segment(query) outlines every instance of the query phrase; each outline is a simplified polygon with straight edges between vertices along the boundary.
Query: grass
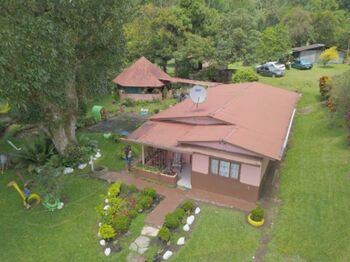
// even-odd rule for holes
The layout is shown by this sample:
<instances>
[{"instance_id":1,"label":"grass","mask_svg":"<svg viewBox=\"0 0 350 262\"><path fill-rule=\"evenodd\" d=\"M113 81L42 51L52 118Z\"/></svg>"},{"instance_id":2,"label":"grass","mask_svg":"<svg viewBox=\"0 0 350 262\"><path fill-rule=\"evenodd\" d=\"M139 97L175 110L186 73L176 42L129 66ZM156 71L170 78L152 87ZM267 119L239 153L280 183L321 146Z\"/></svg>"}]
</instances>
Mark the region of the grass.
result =
<instances>
[{"instance_id":1,"label":"grass","mask_svg":"<svg viewBox=\"0 0 350 262\"><path fill-rule=\"evenodd\" d=\"M331 121L327 109L319 102L318 85L318 78L323 75L334 75L350 69L348 65L335 65L329 68L316 67L309 71L289 70L285 78L261 78L262 82L301 92L303 94L298 108L309 107L313 110L308 114L297 114L289 150L282 166L279 196L282 202L278 217L271 233L272 237L265 257L265 261L350 261L350 247L348 240L350 229L348 222L350 215L349 205L350 195L350 151L346 144L346 133L343 126L338 124L342 121Z\"/></svg>"},{"instance_id":2,"label":"grass","mask_svg":"<svg viewBox=\"0 0 350 262\"><path fill-rule=\"evenodd\" d=\"M202 205L201 212L194 226L194 229L191 238L187 242L174 257L171 261L187 262L208 261L251 261L259 244L260 231L248 225L245 221L246 220L245 216L242 212L206 205Z\"/></svg>"}]
</instances>

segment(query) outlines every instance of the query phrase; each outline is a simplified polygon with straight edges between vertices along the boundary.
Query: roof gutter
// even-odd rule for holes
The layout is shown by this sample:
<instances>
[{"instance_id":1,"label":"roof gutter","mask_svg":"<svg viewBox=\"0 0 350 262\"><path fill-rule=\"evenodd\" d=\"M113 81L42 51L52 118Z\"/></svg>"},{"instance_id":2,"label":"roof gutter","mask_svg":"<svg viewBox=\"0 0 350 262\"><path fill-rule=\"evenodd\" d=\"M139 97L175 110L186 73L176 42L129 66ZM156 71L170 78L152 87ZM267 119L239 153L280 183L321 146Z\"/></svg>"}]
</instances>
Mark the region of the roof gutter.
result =
<instances>
[{"instance_id":1,"label":"roof gutter","mask_svg":"<svg viewBox=\"0 0 350 262\"><path fill-rule=\"evenodd\" d=\"M295 114L296 110L295 108L294 108L289 124L288 129L283 145L281 149L280 156L282 160L283 155L285 151L285 149L287 145L290 134L291 129Z\"/></svg>"}]
</instances>

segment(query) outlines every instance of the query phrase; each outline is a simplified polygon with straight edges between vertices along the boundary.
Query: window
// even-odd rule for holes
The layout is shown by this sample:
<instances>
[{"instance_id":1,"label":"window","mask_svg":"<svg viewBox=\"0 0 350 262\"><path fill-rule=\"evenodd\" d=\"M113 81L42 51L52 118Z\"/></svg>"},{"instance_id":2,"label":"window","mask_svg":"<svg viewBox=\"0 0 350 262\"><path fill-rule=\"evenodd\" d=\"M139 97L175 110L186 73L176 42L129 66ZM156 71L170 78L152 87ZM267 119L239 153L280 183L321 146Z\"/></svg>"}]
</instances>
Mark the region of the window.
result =
<instances>
[{"instance_id":1,"label":"window","mask_svg":"<svg viewBox=\"0 0 350 262\"><path fill-rule=\"evenodd\" d=\"M219 168L219 160L215 159L211 159L211 174L216 175L220 172L218 172Z\"/></svg>"},{"instance_id":2,"label":"window","mask_svg":"<svg viewBox=\"0 0 350 262\"><path fill-rule=\"evenodd\" d=\"M217 175L228 178L237 179L239 178L240 169L240 165L241 164L232 162L225 160L221 160L212 158L210 164L210 171L212 175Z\"/></svg>"}]
</instances>

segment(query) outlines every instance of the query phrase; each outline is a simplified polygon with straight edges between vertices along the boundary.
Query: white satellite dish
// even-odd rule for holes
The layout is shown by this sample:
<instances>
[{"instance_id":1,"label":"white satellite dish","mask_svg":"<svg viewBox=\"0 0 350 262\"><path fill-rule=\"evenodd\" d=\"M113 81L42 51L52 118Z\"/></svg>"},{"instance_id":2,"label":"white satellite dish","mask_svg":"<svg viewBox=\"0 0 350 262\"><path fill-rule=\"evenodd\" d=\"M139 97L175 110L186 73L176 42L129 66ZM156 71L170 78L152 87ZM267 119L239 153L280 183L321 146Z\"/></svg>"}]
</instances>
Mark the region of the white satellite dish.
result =
<instances>
[{"instance_id":1,"label":"white satellite dish","mask_svg":"<svg viewBox=\"0 0 350 262\"><path fill-rule=\"evenodd\" d=\"M189 94L192 101L198 105L199 103L203 103L206 99L207 95L207 91L204 87L199 85L196 85L190 89L190 93Z\"/></svg>"}]
</instances>

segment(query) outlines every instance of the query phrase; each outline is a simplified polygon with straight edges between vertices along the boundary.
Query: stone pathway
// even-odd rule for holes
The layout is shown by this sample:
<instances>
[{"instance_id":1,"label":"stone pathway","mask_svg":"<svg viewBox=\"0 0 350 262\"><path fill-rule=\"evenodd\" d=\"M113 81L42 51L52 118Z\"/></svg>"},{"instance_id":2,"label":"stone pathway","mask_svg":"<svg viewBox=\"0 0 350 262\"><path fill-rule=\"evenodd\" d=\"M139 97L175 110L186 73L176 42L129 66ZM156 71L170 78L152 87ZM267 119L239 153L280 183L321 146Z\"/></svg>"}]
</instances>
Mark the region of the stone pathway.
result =
<instances>
[{"instance_id":1,"label":"stone pathway","mask_svg":"<svg viewBox=\"0 0 350 262\"><path fill-rule=\"evenodd\" d=\"M158 235L159 229L154 227L149 226L145 226L142 230L141 234L135 241L130 244L129 249L136 252L141 255L145 253L148 249L150 244L151 238L155 237ZM143 261L141 260L141 256L134 254L129 256L131 257L127 260L129 261Z\"/></svg>"}]
</instances>

